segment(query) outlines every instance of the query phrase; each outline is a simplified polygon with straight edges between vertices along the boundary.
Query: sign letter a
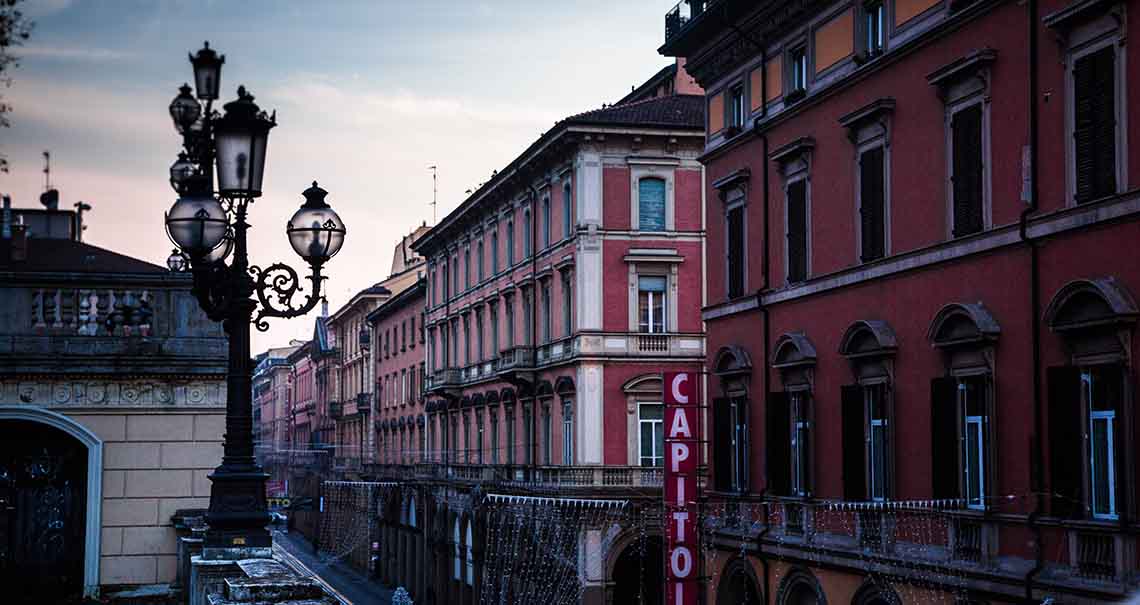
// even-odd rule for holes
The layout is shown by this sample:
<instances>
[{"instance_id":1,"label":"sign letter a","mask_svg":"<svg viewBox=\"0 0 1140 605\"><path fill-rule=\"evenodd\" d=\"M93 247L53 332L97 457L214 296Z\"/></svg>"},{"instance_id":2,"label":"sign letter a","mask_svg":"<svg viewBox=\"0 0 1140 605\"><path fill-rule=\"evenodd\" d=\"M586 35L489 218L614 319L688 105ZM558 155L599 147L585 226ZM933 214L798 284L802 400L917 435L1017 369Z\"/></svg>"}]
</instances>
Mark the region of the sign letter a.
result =
<instances>
[{"instance_id":1,"label":"sign letter a","mask_svg":"<svg viewBox=\"0 0 1140 605\"><path fill-rule=\"evenodd\" d=\"M681 438L688 439L692 439L692 432L689 424L687 410L685 409L678 409L674 415L669 431L669 439L676 439Z\"/></svg>"}]
</instances>

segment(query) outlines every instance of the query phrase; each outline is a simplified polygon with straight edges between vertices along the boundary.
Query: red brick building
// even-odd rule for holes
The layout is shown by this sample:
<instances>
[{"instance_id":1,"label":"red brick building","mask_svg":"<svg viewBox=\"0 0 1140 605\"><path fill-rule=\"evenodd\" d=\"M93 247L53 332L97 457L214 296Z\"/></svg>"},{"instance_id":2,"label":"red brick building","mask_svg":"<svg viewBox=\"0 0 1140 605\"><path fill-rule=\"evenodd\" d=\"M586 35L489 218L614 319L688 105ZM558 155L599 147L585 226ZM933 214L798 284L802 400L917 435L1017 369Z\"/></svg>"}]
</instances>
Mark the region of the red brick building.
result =
<instances>
[{"instance_id":1,"label":"red brick building","mask_svg":"<svg viewBox=\"0 0 1140 605\"><path fill-rule=\"evenodd\" d=\"M390 299L367 316L372 332L376 400L376 464L413 464L423 461L425 426L423 407L426 364L424 331L423 326L426 279L422 279Z\"/></svg>"},{"instance_id":2,"label":"red brick building","mask_svg":"<svg viewBox=\"0 0 1140 605\"><path fill-rule=\"evenodd\" d=\"M1134 255L1140 234L1139 155L1127 152L1140 135L1134 113L1140 62L1125 39L1140 24L1133 1L874 0L867 2L697 2L685 2L667 16L664 55L687 57L688 70L707 91L708 135L703 156L709 255L707 321L713 479L706 509L713 545L705 561L709 602L833 603L1093 601L1118 599L1135 586L1137 492L1134 341L1140 271Z\"/></svg>"},{"instance_id":3,"label":"red brick building","mask_svg":"<svg viewBox=\"0 0 1140 605\"><path fill-rule=\"evenodd\" d=\"M508 603L557 578L581 592L581 603L628 602L644 589L659 595L662 569L659 505L663 451L660 372L664 369L698 368L704 357L704 339L699 312L704 300L702 169L695 159L703 144L703 97L689 93L696 85L674 64L613 106L572 116L557 123L413 245L426 260L427 281L413 295L427 314L414 353L425 360L426 403L403 406L403 351L377 374L398 377L379 430L389 456L411 449L419 455L403 456L377 475L398 485L383 508L385 530L400 534L380 556L380 575L393 584L408 586L417 602L459 604L506 596ZM568 505L581 512L612 507L630 514L625 526L560 525L557 531L572 531L557 542L562 555L515 561L516 552L498 547L489 499L521 495L540 524ZM381 326L420 320L396 298L373 314Z\"/></svg>"}]
</instances>

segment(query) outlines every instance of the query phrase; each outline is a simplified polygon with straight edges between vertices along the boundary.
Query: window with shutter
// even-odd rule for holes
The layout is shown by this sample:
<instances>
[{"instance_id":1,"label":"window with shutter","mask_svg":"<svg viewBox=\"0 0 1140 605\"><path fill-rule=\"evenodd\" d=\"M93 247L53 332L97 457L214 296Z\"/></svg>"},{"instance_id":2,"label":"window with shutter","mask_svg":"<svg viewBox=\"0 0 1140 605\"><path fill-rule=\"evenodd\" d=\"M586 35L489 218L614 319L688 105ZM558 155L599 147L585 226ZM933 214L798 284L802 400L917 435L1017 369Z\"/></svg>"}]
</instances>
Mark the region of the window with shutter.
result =
<instances>
[{"instance_id":1,"label":"window with shutter","mask_svg":"<svg viewBox=\"0 0 1140 605\"><path fill-rule=\"evenodd\" d=\"M787 247L788 253L787 278L789 282L796 282L803 281L807 276L807 257L808 253L807 244L807 215L806 180L798 180L789 184L787 190Z\"/></svg>"},{"instance_id":2,"label":"window with shutter","mask_svg":"<svg viewBox=\"0 0 1140 605\"><path fill-rule=\"evenodd\" d=\"M639 196L638 215L639 229L645 231L664 231L666 227L666 184L663 179L655 178L644 178L639 180L638 185Z\"/></svg>"},{"instance_id":3,"label":"window with shutter","mask_svg":"<svg viewBox=\"0 0 1140 605\"><path fill-rule=\"evenodd\" d=\"M791 452L791 424L787 394L782 392L769 393L766 409L766 460L768 492L774 495L784 496L791 495L790 484Z\"/></svg>"},{"instance_id":4,"label":"window with shutter","mask_svg":"<svg viewBox=\"0 0 1140 605\"><path fill-rule=\"evenodd\" d=\"M1077 203L1083 203L1116 193L1116 164L1115 49L1113 44L1075 60L1073 70L1075 182L1075 197Z\"/></svg>"},{"instance_id":5,"label":"window with shutter","mask_svg":"<svg viewBox=\"0 0 1140 605\"><path fill-rule=\"evenodd\" d=\"M727 236L727 260L726 264L728 297L733 298L743 295L744 283L744 206L740 205L727 210L726 224Z\"/></svg>"},{"instance_id":6,"label":"window with shutter","mask_svg":"<svg viewBox=\"0 0 1140 605\"><path fill-rule=\"evenodd\" d=\"M713 463L714 483L718 491L727 492L732 490L732 442L731 437L733 428L731 418L730 402L728 398L716 398L713 403L713 434L709 436L713 446Z\"/></svg>"},{"instance_id":7,"label":"window with shutter","mask_svg":"<svg viewBox=\"0 0 1140 605\"><path fill-rule=\"evenodd\" d=\"M845 500L860 501L866 499L865 450L866 441L864 429L864 406L862 388L858 385L846 385L841 390L842 440L842 454L843 496Z\"/></svg>"},{"instance_id":8,"label":"window with shutter","mask_svg":"<svg viewBox=\"0 0 1140 605\"><path fill-rule=\"evenodd\" d=\"M931 437L933 497L941 499L958 498L960 493L958 478L958 464L959 438L958 430L957 381L951 377L941 377L931 380Z\"/></svg>"},{"instance_id":9,"label":"window with shutter","mask_svg":"<svg viewBox=\"0 0 1140 605\"><path fill-rule=\"evenodd\" d=\"M1081 509L1081 465L1082 461L1081 440L1081 413L1080 372L1075 366L1051 367L1047 372L1049 417L1050 489L1052 496L1051 512L1055 517L1068 518L1079 516Z\"/></svg>"},{"instance_id":10,"label":"window with shutter","mask_svg":"<svg viewBox=\"0 0 1140 605\"><path fill-rule=\"evenodd\" d=\"M744 397L739 396L731 398L731 403L733 430L733 436L732 443L734 448L733 457L733 488L740 493L748 492L750 482L750 461L749 400Z\"/></svg>"},{"instance_id":11,"label":"window with shutter","mask_svg":"<svg viewBox=\"0 0 1140 605\"><path fill-rule=\"evenodd\" d=\"M976 104L954 113L952 120L952 137L953 155L952 159L953 235L959 237L979 232L984 229L983 212L983 168L982 133L982 104Z\"/></svg>"},{"instance_id":12,"label":"window with shutter","mask_svg":"<svg viewBox=\"0 0 1140 605\"><path fill-rule=\"evenodd\" d=\"M860 208L861 230L861 261L867 262L882 258L885 254L885 224L884 149L880 146L861 152L860 157Z\"/></svg>"}]
</instances>

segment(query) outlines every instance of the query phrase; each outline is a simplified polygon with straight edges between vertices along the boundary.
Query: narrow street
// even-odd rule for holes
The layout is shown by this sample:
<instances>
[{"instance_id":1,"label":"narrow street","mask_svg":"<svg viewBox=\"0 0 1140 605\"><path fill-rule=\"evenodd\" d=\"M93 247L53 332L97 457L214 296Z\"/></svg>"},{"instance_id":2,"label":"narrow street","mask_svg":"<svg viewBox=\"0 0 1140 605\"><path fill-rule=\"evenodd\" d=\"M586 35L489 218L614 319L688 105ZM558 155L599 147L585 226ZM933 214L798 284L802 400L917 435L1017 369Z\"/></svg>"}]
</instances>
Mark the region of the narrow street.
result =
<instances>
[{"instance_id":1,"label":"narrow street","mask_svg":"<svg viewBox=\"0 0 1140 605\"><path fill-rule=\"evenodd\" d=\"M275 551L285 562L293 567L300 573L311 576L323 584L327 591L346 605L385 604L391 603L393 591L373 580L368 579L364 574L339 561L331 562L324 561L313 550L312 546L298 534L275 530L273 538Z\"/></svg>"}]
</instances>

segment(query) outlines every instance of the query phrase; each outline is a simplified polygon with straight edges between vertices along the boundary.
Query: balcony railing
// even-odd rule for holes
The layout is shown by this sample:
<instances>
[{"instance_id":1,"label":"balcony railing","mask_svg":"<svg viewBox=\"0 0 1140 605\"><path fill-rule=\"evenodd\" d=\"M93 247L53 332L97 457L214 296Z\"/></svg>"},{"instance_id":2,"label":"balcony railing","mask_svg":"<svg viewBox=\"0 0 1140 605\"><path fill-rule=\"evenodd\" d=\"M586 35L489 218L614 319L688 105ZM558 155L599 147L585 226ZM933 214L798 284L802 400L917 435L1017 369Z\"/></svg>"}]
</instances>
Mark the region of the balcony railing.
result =
<instances>
[{"instance_id":1,"label":"balcony railing","mask_svg":"<svg viewBox=\"0 0 1140 605\"><path fill-rule=\"evenodd\" d=\"M542 466L534 467L518 465L454 464L423 463L412 465L379 465L373 470L381 476L404 480L413 479L453 481L463 483L493 484L505 487L550 488L660 488L663 483L662 469L658 467L604 466Z\"/></svg>"},{"instance_id":2,"label":"balcony railing","mask_svg":"<svg viewBox=\"0 0 1140 605\"><path fill-rule=\"evenodd\" d=\"M531 347L518 346L503 351L499 357L496 369L499 372L503 372L531 368L534 364L534 352Z\"/></svg>"},{"instance_id":3,"label":"balcony railing","mask_svg":"<svg viewBox=\"0 0 1140 605\"><path fill-rule=\"evenodd\" d=\"M1083 578L1105 581L1111 581L1117 578L1117 565L1116 538L1113 534L1076 532L1076 558L1075 565L1079 576Z\"/></svg>"},{"instance_id":4,"label":"balcony railing","mask_svg":"<svg viewBox=\"0 0 1140 605\"><path fill-rule=\"evenodd\" d=\"M666 13L665 20L665 41L667 42L679 33L689 21L697 17L707 9L715 0L682 0Z\"/></svg>"}]
</instances>

